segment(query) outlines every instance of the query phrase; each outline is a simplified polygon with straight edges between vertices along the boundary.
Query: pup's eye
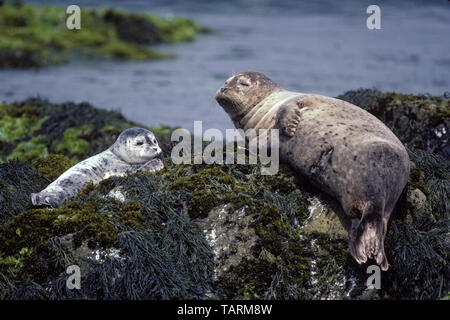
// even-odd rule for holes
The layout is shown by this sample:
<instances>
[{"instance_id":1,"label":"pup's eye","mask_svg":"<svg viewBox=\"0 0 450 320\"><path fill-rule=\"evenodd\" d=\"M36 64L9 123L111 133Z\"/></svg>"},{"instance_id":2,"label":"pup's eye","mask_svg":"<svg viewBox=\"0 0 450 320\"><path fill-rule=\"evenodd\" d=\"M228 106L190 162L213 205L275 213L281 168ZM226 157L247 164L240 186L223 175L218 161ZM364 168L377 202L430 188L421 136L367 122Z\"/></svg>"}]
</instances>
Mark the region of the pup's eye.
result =
<instances>
[{"instance_id":1,"label":"pup's eye","mask_svg":"<svg viewBox=\"0 0 450 320\"><path fill-rule=\"evenodd\" d=\"M152 141L152 143L156 145L157 143L156 139L154 138Z\"/></svg>"},{"instance_id":2,"label":"pup's eye","mask_svg":"<svg viewBox=\"0 0 450 320\"><path fill-rule=\"evenodd\" d=\"M245 86L249 86L251 85L247 82L241 82L238 84Z\"/></svg>"},{"instance_id":3,"label":"pup's eye","mask_svg":"<svg viewBox=\"0 0 450 320\"><path fill-rule=\"evenodd\" d=\"M136 145L140 145L139 146L144 144L144 142L143 141L140 141L136 142Z\"/></svg>"}]
</instances>

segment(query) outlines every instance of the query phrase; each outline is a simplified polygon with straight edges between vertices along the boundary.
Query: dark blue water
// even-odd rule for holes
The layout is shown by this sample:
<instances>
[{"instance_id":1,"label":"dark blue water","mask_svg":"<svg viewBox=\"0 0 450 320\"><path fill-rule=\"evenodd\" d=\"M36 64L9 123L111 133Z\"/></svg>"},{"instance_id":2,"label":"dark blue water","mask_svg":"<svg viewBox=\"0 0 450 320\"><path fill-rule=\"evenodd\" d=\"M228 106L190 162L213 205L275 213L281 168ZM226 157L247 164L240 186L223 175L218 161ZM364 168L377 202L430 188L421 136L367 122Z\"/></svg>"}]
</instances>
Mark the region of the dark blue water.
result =
<instances>
[{"instance_id":1,"label":"dark blue water","mask_svg":"<svg viewBox=\"0 0 450 320\"><path fill-rule=\"evenodd\" d=\"M77 3L82 8L112 6L134 11L153 11L165 16L182 15L195 19L200 23L218 30L217 34L200 36L195 43L160 46L161 50L174 53L179 57L174 60L147 62L76 61L66 65L33 71L0 70L0 100L12 101L38 95L54 102L71 101L88 101L101 108L121 110L126 117L147 125L163 124L176 125L192 129L194 120L204 120L203 128L233 128L232 123L213 99L214 92L229 76L238 71L254 70L264 72L281 85L290 90L335 96L348 90L364 87L407 93L428 93L439 96L450 89L450 1L376 1L381 8L381 30L368 30L366 26L366 8L374 1L250 1L246 0L210 1L181 0L177 1L112 0L104 1L79 0L71 1L60 0L56 1L29 1L34 3L64 6Z\"/></svg>"}]
</instances>

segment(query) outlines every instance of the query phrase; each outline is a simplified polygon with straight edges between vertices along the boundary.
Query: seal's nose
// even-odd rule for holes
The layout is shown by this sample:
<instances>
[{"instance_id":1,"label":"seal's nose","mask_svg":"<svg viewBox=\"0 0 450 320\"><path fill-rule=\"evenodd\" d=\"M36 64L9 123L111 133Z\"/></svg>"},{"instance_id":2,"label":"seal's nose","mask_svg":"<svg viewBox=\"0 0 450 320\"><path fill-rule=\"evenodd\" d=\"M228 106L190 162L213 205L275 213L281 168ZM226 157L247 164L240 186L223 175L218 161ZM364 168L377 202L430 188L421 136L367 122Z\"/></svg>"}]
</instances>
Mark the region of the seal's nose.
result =
<instances>
[{"instance_id":1,"label":"seal's nose","mask_svg":"<svg viewBox=\"0 0 450 320\"><path fill-rule=\"evenodd\" d=\"M228 89L224 87L223 87L221 88L220 89L221 94L222 93L226 91Z\"/></svg>"}]
</instances>

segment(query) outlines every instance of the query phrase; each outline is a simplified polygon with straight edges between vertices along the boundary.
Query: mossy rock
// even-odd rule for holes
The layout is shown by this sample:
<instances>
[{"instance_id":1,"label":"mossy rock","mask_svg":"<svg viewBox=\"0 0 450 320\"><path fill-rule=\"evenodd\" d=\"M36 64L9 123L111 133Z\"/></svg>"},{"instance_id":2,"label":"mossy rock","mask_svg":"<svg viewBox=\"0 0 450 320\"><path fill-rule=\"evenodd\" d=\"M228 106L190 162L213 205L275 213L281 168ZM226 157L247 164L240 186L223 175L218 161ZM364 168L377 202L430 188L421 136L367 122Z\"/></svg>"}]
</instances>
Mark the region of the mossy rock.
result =
<instances>
[{"instance_id":1,"label":"mossy rock","mask_svg":"<svg viewBox=\"0 0 450 320\"><path fill-rule=\"evenodd\" d=\"M80 137L88 137L92 131L92 127L88 125L82 125L84 126L73 128L68 128L65 130L63 138L59 144L55 148L55 152L61 153L65 152L71 154L78 155L76 156L84 155L89 147L89 142Z\"/></svg>"},{"instance_id":2,"label":"mossy rock","mask_svg":"<svg viewBox=\"0 0 450 320\"><path fill-rule=\"evenodd\" d=\"M7 277L0 280L0 291L5 299L19 298L78 299L156 299L201 298L210 290L213 263L210 249L195 222L170 207L178 200L179 194L168 192L167 181L156 175L140 174L122 178L112 178L104 181L97 186L89 185L78 197L56 209L29 209L0 227L0 272ZM82 289L75 292L66 289L65 282L68 276L65 272L65 267L76 264L82 268ZM120 185L128 195L126 202L120 202L108 197L109 191ZM34 290L24 295L24 290L34 285Z\"/></svg>"},{"instance_id":3,"label":"mossy rock","mask_svg":"<svg viewBox=\"0 0 450 320\"><path fill-rule=\"evenodd\" d=\"M207 32L206 28L200 26L191 20L177 17L163 18L147 13L129 13L113 9L101 10L81 9L81 22L82 26L80 30L68 30L66 26L67 15L64 8L44 7L39 7L28 4L18 4L6 2L0 11L0 68L36 68L68 62L71 55L75 53L79 56L126 60L147 60L174 56L149 48L149 45L187 41L193 41L198 33Z\"/></svg>"},{"instance_id":4,"label":"mossy rock","mask_svg":"<svg viewBox=\"0 0 450 320\"><path fill-rule=\"evenodd\" d=\"M141 15L135 14L127 14L121 11L111 9L107 9L103 15L104 21L111 23L116 27L119 39L128 42L142 44L154 44L163 42L163 36L160 31L152 21Z\"/></svg>"},{"instance_id":5,"label":"mossy rock","mask_svg":"<svg viewBox=\"0 0 450 320\"><path fill-rule=\"evenodd\" d=\"M34 137L27 141L20 142L10 154L6 158L6 160L18 160L29 161L40 158L48 156L48 150L46 145L41 141L42 137L38 136Z\"/></svg>"},{"instance_id":6,"label":"mossy rock","mask_svg":"<svg viewBox=\"0 0 450 320\"><path fill-rule=\"evenodd\" d=\"M348 253L345 218L337 201L322 193L282 163L278 174L271 176L261 175L261 165L175 165L168 159L163 170L154 174L143 173L107 179L96 185L91 184L68 203L54 210L30 207L30 194L41 190L60 172L71 165L73 157L80 160L107 149L125 127L137 126L117 113L97 109L86 103L77 104L69 103L56 105L40 99L30 99L24 102L0 105L0 117L32 119L23 132L0 145L1 156L4 160L22 143L38 138L51 155L63 141L89 140L89 147L78 154L69 148L59 150L65 154L27 159L29 163L11 162L0 164L0 174L6 183L0 195L5 202L0 234L0 297L7 299L80 299L84 298L115 299L223 298L270 299L400 299L442 298L447 294L449 282L448 246L450 201L450 160L435 153L413 149L408 151L412 162L410 179L392 215L388 228L385 246L390 269L382 274L382 288L374 292L366 289L366 268L370 264L358 265ZM73 264L82 266L82 291L66 290L66 267ZM170 155L172 127L152 127L166 155ZM369 95L368 109L379 105L379 95ZM120 191L126 199L122 202L111 197L110 191ZM28 128L46 118L35 131ZM49 168L55 165L54 175Z\"/></svg>"},{"instance_id":7,"label":"mossy rock","mask_svg":"<svg viewBox=\"0 0 450 320\"><path fill-rule=\"evenodd\" d=\"M105 150L111 146L123 130L140 125L126 120L120 113L98 109L87 103L76 104L72 103L52 104L45 100L31 98L22 102L0 104L0 123L11 123L15 125L6 125L0 128L0 161L16 159L31 162L52 154L61 154L76 161L82 160ZM173 128L166 126L155 126L151 127L164 150L164 145L168 143Z\"/></svg>"},{"instance_id":8,"label":"mossy rock","mask_svg":"<svg viewBox=\"0 0 450 320\"><path fill-rule=\"evenodd\" d=\"M450 146L449 142L450 134L450 98L444 95L440 96L401 94L393 92L383 93L377 90L369 89L360 89L347 92L337 98L350 102L368 111L373 114L386 124L397 136L404 144L411 148L425 150L429 152L440 154L446 158L450 158Z\"/></svg>"},{"instance_id":9,"label":"mossy rock","mask_svg":"<svg viewBox=\"0 0 450 320\"><path fill-rule=\"evenodd\" d=\"M245 203L227 202L218 197L220 205L212 209L201 225L215 254L218 296L223 298L280 299L437 299L448 291L449 277L448 234L449 230L448 203L450 189L449 168L450 162L444 158L420 150L409 152L415 168L425 174L412 176L392 216L388 229L385 246L391 269L382 274L382 288L375 291L367 289L365 282L367 278L366 268L375 261L359 266L348 252L347 233L349 223L337 201L318 191L303 182L287 185L287 189L270 191L272 186L262 179L258 182L265 187L264 194L253 193L254 188L253 181L246 181L247 188L239 191ZM276 184L294 173L283 166L279 173L271 178L271 182ZM416 186L423 185L430 189L430 196L425 196ZM200 188L218 188L213 178ZM235 180L243 179L232 174L233 190L236 184Z\"/></svg>"},{"instance_id":10,"label":"mossy rock","mask_svg":"<svg viewBox=\"0 0 450 320\"><path fill-rule=\"evenodd\" d=\"M28 164L21 162L14 162L0 163L0 222L3 223L13 218L18 214L30 208L31 206L31 193L41 191L49 182L41 176L37 170Z\"/></svg>"},{"instance_id":11,"label":"mossy rock","mask_svg":"<svg viewBox=\"0 0 450 320\"><path fill-rule=\"evenodd\" d=\"M63 173L70 168L76 164L73 160L70 159L65 156L58 154L52 154L44 158L40 158L33 162L33 166L37 169L41 176L45 178L50 182L55 180Z\"/></svg>"}]
</instances>

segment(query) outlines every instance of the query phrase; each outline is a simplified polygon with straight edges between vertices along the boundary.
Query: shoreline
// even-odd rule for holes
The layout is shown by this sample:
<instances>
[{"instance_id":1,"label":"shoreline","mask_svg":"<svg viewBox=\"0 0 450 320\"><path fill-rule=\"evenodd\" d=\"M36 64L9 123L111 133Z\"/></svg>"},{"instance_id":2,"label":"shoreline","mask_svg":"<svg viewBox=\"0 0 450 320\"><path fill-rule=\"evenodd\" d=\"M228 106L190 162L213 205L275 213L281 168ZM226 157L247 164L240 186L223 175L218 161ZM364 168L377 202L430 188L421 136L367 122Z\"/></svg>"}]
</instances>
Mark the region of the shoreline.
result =
<instances>
[{"instance_id":1,"label":"shoreline","mask_svg":"<svg viewBox=\"0 0 450 320\"><path fill-rule=\"evenodd\" d=\"M66 20L69 16L62 7L36 6L8 1L2 5L0 12L0 38L2 42L0 49L0 68L34 69L69 62L71 55L75 53L82 56L116 60L149 60L165 58L174 58L174 55L165 53L151 48L154 44L189 42L194 41L198 33L211 33L211 29L199 25L192 20L180 17L163 18L150 13L130 13L115 9L103 9L99 10L87 9L81 10L81 30L68 30L66 26Z\"/></svg>"}]
</instances>

